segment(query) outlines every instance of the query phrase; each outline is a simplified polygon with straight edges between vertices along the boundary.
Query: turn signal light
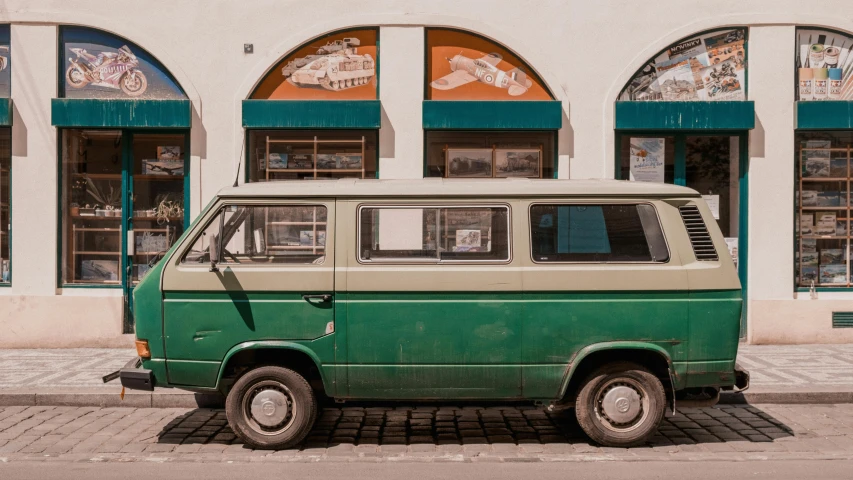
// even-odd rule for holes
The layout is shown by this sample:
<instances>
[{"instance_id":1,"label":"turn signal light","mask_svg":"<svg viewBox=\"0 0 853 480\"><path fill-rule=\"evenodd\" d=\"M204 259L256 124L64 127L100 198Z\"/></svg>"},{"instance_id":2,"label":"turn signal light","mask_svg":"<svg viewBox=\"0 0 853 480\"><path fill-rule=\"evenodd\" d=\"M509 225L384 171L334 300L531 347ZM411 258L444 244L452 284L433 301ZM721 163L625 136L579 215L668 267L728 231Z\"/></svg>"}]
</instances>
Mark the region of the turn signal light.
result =
<instances>
[{"instance_id":1,"label":"turn signal light","mask_svg":"<svg viewBox=\"0 0 853 480\"><path fill-rule=\"evenodd\" d=\"M138 340L135 342L137 353L142 358L150 358L151 354L147 340Z\"/></svg>"}]
</instances>

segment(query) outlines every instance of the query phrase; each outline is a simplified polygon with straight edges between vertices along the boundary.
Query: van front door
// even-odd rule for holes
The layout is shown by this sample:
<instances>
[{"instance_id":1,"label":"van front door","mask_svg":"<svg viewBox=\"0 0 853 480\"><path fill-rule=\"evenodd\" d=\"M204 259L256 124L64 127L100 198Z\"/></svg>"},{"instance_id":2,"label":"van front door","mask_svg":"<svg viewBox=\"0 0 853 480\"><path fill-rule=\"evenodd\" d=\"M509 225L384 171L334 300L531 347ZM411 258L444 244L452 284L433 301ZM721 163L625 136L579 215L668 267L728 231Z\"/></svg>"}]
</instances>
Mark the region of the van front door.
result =
<instances>
[{"instance_id":1,"label":"van front door","mask_svg":"<svg viewBox=\"0 0 853 480\"><path fill-rule=\"evenodd\" d=\"M214 386L223 359L229 350L242 343L255 341L307 343L325 365L334 363L334 318L334 229L326 226L334 224L334 201L302 201L231 201L209 212L201 221L205 227L186 240L169 262L164 273L164 332L169 382L177 385ZM211 264L211 252L218 252L219 259L218 263Z\"/></svg>"}]
</instances>

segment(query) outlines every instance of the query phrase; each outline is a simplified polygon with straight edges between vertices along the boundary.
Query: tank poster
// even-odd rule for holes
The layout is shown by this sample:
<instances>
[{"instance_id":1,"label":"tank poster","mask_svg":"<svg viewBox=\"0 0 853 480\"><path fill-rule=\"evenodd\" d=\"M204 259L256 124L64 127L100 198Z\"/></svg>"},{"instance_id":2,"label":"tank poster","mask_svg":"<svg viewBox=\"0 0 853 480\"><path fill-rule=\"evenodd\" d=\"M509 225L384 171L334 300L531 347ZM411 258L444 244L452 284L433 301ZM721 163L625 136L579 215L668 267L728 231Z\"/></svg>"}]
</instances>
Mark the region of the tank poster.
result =
<instances>
[{"instance_id":1,"label":"tank poster","mask_svg":"<svg viewBox=\"0 0 853 480\"><path fill-rule=\"evenodd\" d=\"M319 38L301 46L278 63L267 73L250 97L254 99L300 99L373 100L377 99L377 30L372 29L342 31Z\"/></svg>"},{"instance_id":2,"label":"tank poster","mask_svg":"<svg viewBox=\"0 0 853 480\"><path fill-rule=\"evenodd\" d=\"M746 28L717 31L683 40L670 46L636 73L623 90L619 99L625 101L661 100L665 101L688 100L714 101L721 100L745 100L746 58L745 44L746 36Z\"/></svg>"},{"instance_id":3,"label":"tank poster","mask_svg":"<svg viewBox=\"0 0 853 480\"><path fill-rule=\"evenodd\" d=\"M644 138L630 138L630 181L646 182L664 183L665 179L665 138Z\"/></svg>"},{"instance_id":4,"label":"tank poster","mask_svg":"<svg viewBox=\"0 0 853 480\"><path fill-rule=\"evenodd\" d=\"M11 72L10 37L10 25L0 25L0 97L7 98L11 96Z\"/></svg>"},{"instance_id":5,"label":"tank poster","mask_svg":"<svg viewBox=\"0 0 853 480\"><path fill-rule=\"evenodd\" d=\"M797 33L796 53L797 73L797 100L801 101L824 100L853 100L853 56L850 51L853 47L853 37L840 33L822 30L798 28Z\"/></svg>"},{"instance_id":6,"label":"tank poster","mask_svg":"<svg viewBox=\"0 0 853 480\"><path fill-rule=\"evenodd\" d=\"M142 99L182 99L187 97L167 69L147 52L140 47L126 40L101 31L78 27L63 27L61 32L63 63L60 98Z\"/></svg>"},{"instance_id":7,"label":"tank poster","mask_svg":"<svg viewBox=\"0 0 853 480\"><path fill-rule=\"evenodd\" d=\"M429 86L427 93L428 99L435 100L551 100L552 97L541 80L528 65L511 52L495 43L478 36L454 30L442 29L427 29L427 66Z\"/></svg>"}]
</instances>

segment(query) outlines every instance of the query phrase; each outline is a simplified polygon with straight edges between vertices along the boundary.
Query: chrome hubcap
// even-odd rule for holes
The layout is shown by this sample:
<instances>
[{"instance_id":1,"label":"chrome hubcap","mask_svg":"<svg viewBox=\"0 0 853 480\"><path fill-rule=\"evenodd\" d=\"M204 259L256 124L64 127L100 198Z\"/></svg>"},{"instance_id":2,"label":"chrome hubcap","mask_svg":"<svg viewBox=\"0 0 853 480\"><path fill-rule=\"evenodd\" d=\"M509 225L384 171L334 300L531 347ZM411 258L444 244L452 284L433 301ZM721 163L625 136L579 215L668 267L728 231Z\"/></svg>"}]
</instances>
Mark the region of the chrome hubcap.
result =
<instances>
[{"instance_id":1,"label":"chrome hubcap","mask_svg":"<svg viewBox=\"0 0 853 480\"><path fill-rule=\"evenodd\" d=\"M282 392L272 389L266 389L258 392L252 400L250 408L251 414L255 421L265 427L275 427L284 421L289 411L288 401L286 396Z\"/></svg>"},{"instance_id":2,"label":"chrome hubcap","mask_svg":"<svg viewBox=\"0 0 853 480\"><path fill-rule=\"evenodd\" d=\"M611 431L624 432L631 431L643 424L649 414L649 400L647 392L639 383L629 378L622 377L613 379L603 385L596 398L596 406L595 413L602 425Z\"/></svg>"},{"instance_id":3,"label":"chrome hubcap","mask_svg":"<svg viewBox=\"0 0 853 480\"><path fill-rule=\"evenodd\" d=\"M612 388L607 391L602 400L601 406L604 414L615 423L624 424L633 421L641 413L640 396L636 391L629 387L620 385Z\"/></svg>"},{"instance_id":4,"label":"chrome hubcap","mask_svg":"<svg viewBox=\"0 0 853 480\"><path fill-rule=\"evenodd\" d=\"M282 383L271 380L267 380L256 383L243 397L242 406L243 414L247 424L254 430L263 435L277 435L289 429L296 417L295 401L291 391Z\"/></svg>"}]
</instances>

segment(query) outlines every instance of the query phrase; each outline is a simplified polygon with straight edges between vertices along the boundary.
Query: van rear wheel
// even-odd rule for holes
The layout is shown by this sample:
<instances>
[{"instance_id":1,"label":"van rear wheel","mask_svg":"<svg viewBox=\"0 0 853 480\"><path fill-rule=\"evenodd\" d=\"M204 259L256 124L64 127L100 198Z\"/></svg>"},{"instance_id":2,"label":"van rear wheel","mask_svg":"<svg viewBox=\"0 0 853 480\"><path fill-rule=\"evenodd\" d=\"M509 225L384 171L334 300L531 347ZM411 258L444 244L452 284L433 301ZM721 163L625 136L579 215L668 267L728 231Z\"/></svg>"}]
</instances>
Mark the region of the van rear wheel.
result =
<instances>
[{"instance_id":1,"label":"van rear wheel","mask_svg":"<svg viewBox=\"0 0 853 480\"><path fill-rule=\"evenodd\" d=\"M265 366L251 370L240 378L234 385L226 398L226 416L233 431L246 445L259 449L286 449L299 444L309 433L315 421L317 413L316 398L312 389L304 377L290 369L273 366Z\"/></svg>"},{"instance_id":2,"label":"van rear wheel","mask_svg":"<svg viewBox=\"0 0 853 480\"><path fill-rule=\"evenodd\" d=\"M666 393L660 380L648 370L636 364L625 362L606 364L593 372L585 381L577 397L575 411L578 422L586 434L594 441L604 446L615 447L627 447L641 445L656 431L663 418L666 402Z\"/></svg>"}]
</instances>

